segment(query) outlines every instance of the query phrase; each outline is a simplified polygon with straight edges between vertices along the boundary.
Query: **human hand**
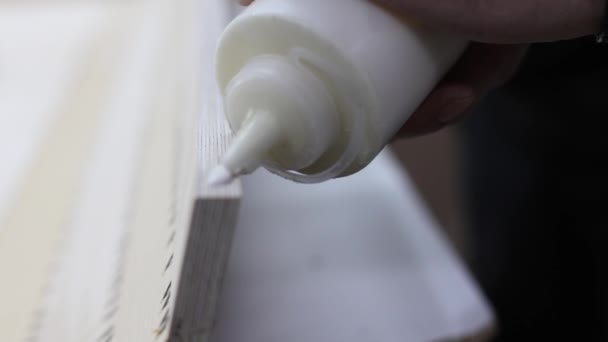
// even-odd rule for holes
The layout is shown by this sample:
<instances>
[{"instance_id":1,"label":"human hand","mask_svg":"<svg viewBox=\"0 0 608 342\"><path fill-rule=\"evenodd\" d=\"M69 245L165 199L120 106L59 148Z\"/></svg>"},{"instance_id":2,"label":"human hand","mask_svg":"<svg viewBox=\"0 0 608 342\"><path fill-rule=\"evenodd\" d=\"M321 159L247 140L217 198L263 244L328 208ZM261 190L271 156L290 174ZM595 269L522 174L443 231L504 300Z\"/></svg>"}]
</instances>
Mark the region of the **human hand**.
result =
<instances>
[{"instance_id":1,"label":"human hand","mask_svg":"<svg viewBox=\"0 0 608 342\"><path fill-rule=\"evenodd\" d=\"M458 34L474 41L460 60L431 93L408 121L397 135L401 137L420 135L436 131L463 118L486 93L507 81L516 70L526 52L528 43L568 39L595 33L600 30L606 4L605 0L462 0L440 1L416 0L373 0L379 4L418 22ZM248 5L255 0L238 0L243 5Z\"/></svg>"}]
</instances>

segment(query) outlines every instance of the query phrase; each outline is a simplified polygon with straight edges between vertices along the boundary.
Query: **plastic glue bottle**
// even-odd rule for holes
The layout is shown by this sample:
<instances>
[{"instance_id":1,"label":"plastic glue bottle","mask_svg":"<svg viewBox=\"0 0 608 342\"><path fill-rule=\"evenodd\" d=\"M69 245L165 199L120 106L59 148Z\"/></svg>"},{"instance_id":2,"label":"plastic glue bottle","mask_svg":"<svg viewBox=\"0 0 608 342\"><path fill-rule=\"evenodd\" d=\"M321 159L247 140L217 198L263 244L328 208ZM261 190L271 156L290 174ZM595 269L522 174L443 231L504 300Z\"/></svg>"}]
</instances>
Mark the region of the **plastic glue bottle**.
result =
<instances>
[{"instance_id":1,"label":"plastic glue bottle","mask_svg":"<svg viewBox=\"0 0 608 342\"><path fill-rule=\"evenodd\" d=\"M219 164L209 175L208 182L212 185L226 184L241 175L250 173L262 166L280 176L300 183L317 183L355 173L368 165L406 121L466 48L466 40L410 22L367 0L257 0L227 26L220 38L216 54L216 76L224 101L224 109L235 138Z\"/></svg>"}]
</instances>

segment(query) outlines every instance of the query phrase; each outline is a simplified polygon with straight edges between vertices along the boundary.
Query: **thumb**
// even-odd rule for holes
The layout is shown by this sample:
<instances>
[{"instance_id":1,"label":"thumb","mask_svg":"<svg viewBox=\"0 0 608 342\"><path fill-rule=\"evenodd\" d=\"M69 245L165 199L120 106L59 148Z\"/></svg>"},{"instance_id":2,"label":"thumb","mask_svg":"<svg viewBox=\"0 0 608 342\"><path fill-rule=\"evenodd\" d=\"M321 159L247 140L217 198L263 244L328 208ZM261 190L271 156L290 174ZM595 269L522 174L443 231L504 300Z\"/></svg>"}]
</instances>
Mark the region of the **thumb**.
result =
<instances>
[{"instance_id":1,"label":"thumb","mask_svg":"<svg viewBox=\"0 0 608 342\"><path fill-rule=\"evenodd\" d=\"M424 101L396 136L402 137L416 136L433 132L438 130L463 118L474 106L484 96L492 89L506 82L513 75L527 51L527 45L501 45L473 43L465 53L461 59Z\"/></svg>"}]
</instances>

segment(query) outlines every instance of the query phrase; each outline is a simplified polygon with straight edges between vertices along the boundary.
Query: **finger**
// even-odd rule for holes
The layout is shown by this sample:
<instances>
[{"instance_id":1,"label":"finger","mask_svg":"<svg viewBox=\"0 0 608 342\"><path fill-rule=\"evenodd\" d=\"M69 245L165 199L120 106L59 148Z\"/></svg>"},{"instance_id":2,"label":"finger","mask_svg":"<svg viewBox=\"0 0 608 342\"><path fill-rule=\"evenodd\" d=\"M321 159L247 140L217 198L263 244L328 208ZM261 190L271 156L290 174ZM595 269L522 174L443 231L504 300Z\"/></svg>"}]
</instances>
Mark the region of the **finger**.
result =
<instances>
[{"instance_id":1,"label":"finger","mask_svg":"<svg viewBox=\"0 0 608 342\"><path fill-rule=\"evenodd\" d=\"M396 137L409 137L432 133L462 119L487 92L507 81L514 73L524 56L527 47L523 45L494 45L475 43L465 53L462 58L425 100L399 132Z\"/></svg>"},{"instance_id":2,"label":"finger","mask_svg":"<svg viewBox=\"0 0 608 342\"><path fill-rule=\"evenodd\" d=\"M239 3L244 6L246 6L252 3L255 0L239 0Z\"/></svg>"},{"instance_id":3,"label":"finger","mask_svg":"<svg viewBox=\"0 0 608 342\"><path fill-rule=\"evenodd\" d=\"M488 19L491 12L505 12L504 10L500 11L495 11L484 3L501 2L499 1L459 0L443 1L413 0L371 0L395 13L402 15L408 20L414 21L420 24L440 29L464 36L464 38L476 41L483 41L495 39L496 37L487 38L488 32L490 28L498 25L499 19ZM517 5L513 6L511 2L507 2L506 8L511 12ZM492 32L491 36L500 35L498 32ZM510 29L512 32L513 28L511 25ZM514 20L513 16L509 19Z\"/></svg>"},{"instance_id":4,"label":"finger","mask_svg":"<svg viewBox=\"0 0 608 342\"><path fill-rule=\"evenodd\" d=\"M461 59L444 78L443 82L458 84L465 84L473 87L476 93L481 96L491 89L504 83L509 80L514 73L524 57L528 49L528 45L510 45L494 44L472 43Z\"/></svg>"},{"instance_id":5,"label":"finger","mask_svg":"<svg viewBox=\"0 0 608 342\"><path fill-rule=\"evenodd\" d=\"M422 24L435 27L459 34L470 40L489 43L524 43L574 38L598 32L601 26L603 10L605 6L605 1L595 0L577 1L569 0L541 0L519 1L489 0L461 0L439 1L417 0L373 0L375 2Z\"/></svg>"}]
</instances>

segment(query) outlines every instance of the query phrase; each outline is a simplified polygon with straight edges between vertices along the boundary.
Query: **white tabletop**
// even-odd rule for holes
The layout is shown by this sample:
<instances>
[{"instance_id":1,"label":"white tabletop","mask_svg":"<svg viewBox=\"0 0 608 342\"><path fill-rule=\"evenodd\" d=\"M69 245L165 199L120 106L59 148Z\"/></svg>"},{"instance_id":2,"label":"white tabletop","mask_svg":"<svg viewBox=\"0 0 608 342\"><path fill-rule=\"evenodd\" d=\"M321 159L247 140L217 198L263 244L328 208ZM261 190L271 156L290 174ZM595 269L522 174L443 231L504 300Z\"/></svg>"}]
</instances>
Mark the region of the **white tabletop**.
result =
<instances>
[{"instance_id":1,"label":"white tabletop","mask_svg":"<svg viewBox=\"0 0 608 342\"><path fill-rule=\"evenodd\" d=\"M388 152L384 152L370 167L353 176L319 185L297 185L261 171L244 180L245 195L220 303L214 342L359 342L428 341L469 336L491 327L493 314L468 272L454 252L421 202L405 172Z\"/></svg>"}]
</instances>

